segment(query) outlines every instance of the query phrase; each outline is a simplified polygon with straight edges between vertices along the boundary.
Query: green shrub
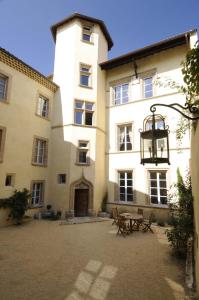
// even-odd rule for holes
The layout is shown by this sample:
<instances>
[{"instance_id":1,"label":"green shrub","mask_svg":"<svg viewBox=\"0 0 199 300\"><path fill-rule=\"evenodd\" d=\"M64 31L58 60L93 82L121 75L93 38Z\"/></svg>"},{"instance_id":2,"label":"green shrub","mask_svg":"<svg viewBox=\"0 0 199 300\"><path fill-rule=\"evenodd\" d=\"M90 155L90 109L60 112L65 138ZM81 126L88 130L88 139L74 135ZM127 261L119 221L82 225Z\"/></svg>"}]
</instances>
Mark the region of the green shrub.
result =
<instances>
[{"instance_id":1,"label":"green shrub","mask_svg":"<svg viewBox=\"0 0 199 300\"><path fill-rule=\"evenodd\" d=\"M165 225L165 221L161 219L158 219L157 222L158 225L162 227L166 226Z\"/></svg>"},{"instance_id":2,"label":"green shrub","mask_svg":"<svg viewBox=\"0 0 199 300\"><path fill-rule=\"evenodd\" d=\"M24 216L25 212L28 208L28 199L30 198L30 194L28 190L26 189L22 190L24 191L19 191L15 190L14 194L10 197L6 199L0 199L0 208L8 208L10 211L8 217L9 220L11 218L15 223L17 225L21 224L21 222Z\"/></svg>"}]
</instances>

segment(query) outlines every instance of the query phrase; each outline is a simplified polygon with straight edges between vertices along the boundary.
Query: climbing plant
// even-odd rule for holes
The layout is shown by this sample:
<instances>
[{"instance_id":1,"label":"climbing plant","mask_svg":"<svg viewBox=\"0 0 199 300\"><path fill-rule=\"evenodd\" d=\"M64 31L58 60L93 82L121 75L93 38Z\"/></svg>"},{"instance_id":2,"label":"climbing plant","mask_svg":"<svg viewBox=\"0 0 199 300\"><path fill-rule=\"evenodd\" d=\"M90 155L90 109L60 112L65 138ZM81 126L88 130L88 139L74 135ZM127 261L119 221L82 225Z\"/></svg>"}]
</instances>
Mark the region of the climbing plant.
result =
<instances>
[{"instance_id":1,"label":"climbing plant","mask_svg":"<svg viewBox=\"0 0 199 300\"><path fill-rule=\"evenodd\" d=\"M166 234L172 248L175 254L182 256L186 256L187 250L187 242L189 237L193 236L194 229L193 222L193 199L192 194L191 179L189 173L185 177L184 181L181 175L179 169L177 169L177 182L175 185L176 191L170 196L169 203L169 208L171 216L171 220L172 228L166 230Z\"/></svg>"},{"instance_id":2,"label":"climbing plant","mask_svg":"<svg viewBox=\"0 0 199 300\"><path fill-rule=\"evenodd\" d=\"M30 194L28 190L26 189L22 190L24 191L19 191L15 190L14 194L10 197L6 199L0 199L0 208L7 208L11 211L9 211L8 219L12 219L15 223L17 225L21 224L21 222L25 213L25 212L28 208L28 201L30 197Z\"/></svg>"}]
</instances>

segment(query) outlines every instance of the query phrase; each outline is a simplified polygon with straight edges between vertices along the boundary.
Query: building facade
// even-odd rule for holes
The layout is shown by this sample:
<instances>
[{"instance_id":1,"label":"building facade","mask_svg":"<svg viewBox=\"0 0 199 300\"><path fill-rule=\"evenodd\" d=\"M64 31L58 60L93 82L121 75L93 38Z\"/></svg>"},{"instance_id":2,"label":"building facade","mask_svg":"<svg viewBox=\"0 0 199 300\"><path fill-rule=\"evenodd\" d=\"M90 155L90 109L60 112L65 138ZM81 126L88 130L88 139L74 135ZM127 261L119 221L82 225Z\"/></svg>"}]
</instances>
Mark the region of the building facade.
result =
<instances>
[{"instance_id":1,"label":"building facade","mask_svg":"<svg viewBox=\"0 0 199 300\"><path fill-rule=\"evenodd\" d=\"M170 129L170 166L164 164L156 166L140 164L140 144L139 129L143 127L143 120L150 112L150 106L155 103L169 104L175 102L184 104L185 98L177 89L166 83L173 81L182 84L181 64L187 52L193 44L197 35L195 30L182 34L108 61L108 52L114 44L104 23L100 20L78 14L74 14L68 18L52 26L51 30L55 41L55 52L54 71L52 79L47 78L6 51L0 48L0 198L9 197L15 189L29 188L32 195L29 212L33 214L50 203L54 210L61 210L63 218L65 214L74 216L96 215L100 210L103 199L107 199L107 208L110 212L112 207L117 205L121 210L136 211L138 207L143 207L146 212L152 211L161 218L166 218L168 211L168 191L171 185L176 182L176 170L178 166L183 174L189 166L190 150L189 134L183 139L180 149L175 136L176 125L179 117L175 112L165 109L161 111ZM1 221L5 222L6 212L1 210ZM160 119L156 126L162 126ZM159 144L162 151L165 145Z\"/></svg>"}]
</instances>

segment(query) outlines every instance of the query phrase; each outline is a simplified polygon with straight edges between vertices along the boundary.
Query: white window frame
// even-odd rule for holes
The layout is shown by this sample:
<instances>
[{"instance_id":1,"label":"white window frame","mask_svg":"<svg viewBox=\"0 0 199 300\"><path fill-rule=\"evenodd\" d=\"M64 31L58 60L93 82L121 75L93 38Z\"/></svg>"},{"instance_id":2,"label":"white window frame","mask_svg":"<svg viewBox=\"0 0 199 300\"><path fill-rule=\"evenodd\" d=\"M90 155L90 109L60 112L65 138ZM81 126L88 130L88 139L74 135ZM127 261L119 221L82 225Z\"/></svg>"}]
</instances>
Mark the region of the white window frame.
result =
<instances>
[{"instance_id":1,"label":"white window frame","mask_svg":"<svg viewBox=\"0 0 199 300\"><path fill-rule=\"evenodd\" d=\"M14 187L15 179L15 174L8 173L10 174L6 174L5 182L5 186L8 187ZM7 178L8 177L10 177L10 184L6 184Z\"/></svg>"},{"instance_id":2,"label":"white window frame","mask_svg":"<svg viewBox=\"0 0 199 300\"><path fill-rule=\"evenodd\" d=\"M89 153L89 141L87 140L79 140L78 143L77 154L77 158L76 160L78 165L88 165L90 164ZM84 162L80 161L80 153L86 153L86 161ZM85 146L84 146L80 144L85 144Z\"/></svg>"},{"instance_id":3,"label":"white window frame","mask_svg":"<svg viewBox=\"0 0 199 300\"><path fill-rule=\"evenodd\" d=\"M6 134L6 127L0 126L0 163L4 162L3 161L4 151L5 144Z\"/></svg>"},{"instance_id":4,"label":"white window frame","mask_svg":"<svg viewBox=\"0 0 199 300\"><path fill-rule=\"evenodd\" d=\"M134 202L135 202L134 195L134 190L133 186L134 182L133 174L133 170L118 170L118 185L119 189L118 194L118 198L120 203L131 204ZM120 195L123 193L120 193L120 188L124 188L125 189L124 196L124 200L121 200L121 199ZM132 186L128 185L129 178L128 180L127 173L131 173L132 178L131 179L131 185ZM125 181L124 186L122 185L121 187L120 183L120 180L124 180ZM132 190L133 191L129 194L127 190L127 188L131 188ZM121 173L124 173L124 179L121 179L120 176ZM126 200L128 199L128 195L132 195L132 200Z\"/></svg>"},{"instance_id":5,"label":"white window frame","mask_svg":"<svg viewBox=\"0 0 199 300\"><path fill-rule=\"evenodd\" d=\"M168 190L167 188L168 186L168 170L162 169L154 170L156 169L150 169L152 170L148 170L148 178L149 194L150 204L154 206L162 206L167 207L168 205L168 194L167 192L167 196L161 196L160 191L161 189ZM156 174L156 179L154 179L151 180L150 174L151 172L155 172ZM162 204L160 200L160 197L165 197L166 199L167 204ZM151 197L153 196L157 197L158 203L154 203L151 201ZM160 177L160 173L165 173L166 177L166 179L165 180L161 180ZM153 187L152 188L151 183L152 180L158 182L157 183L157 187ZM160 181L165 181L166 183L166 188L160 186ZM153 195L151 193L151 189L157 189L157 195Z\"/></svg>"},{"instance_id":6,"label":"white window frame","mask_svg":"<svg viewBox=\"0 0 199 300\"><path fill-rule=\"evenodd\" d=\"M32 164L35 165L46 167L47 166L48 154L48 140L43 138L38 137L34 137L33 148L33 155Z\"/></svg>"},{"instance_id":7,"label":"white window frame","mask_svg":"<svg viewBox=\"0 0 199 300\"><path fill-rule=\"evenodd\" d=\"M1 94L0 96L0 102L5 102L7 99L8 81L8 77L1 73L0 74L0 89L2 85L2 89L3 93L1 98ZM1 84L1 80L4 81L4 84Z\"/></svg>"},{"instance_id":8,"label":"white window frame","mask_svg":"<svg viewBox=\"0 0 199 300\"><path fill-rule=\"evenodd\" d=\"M80 63L80 86L83 87L90 88L91 86L91 66L83 63ZM84 76L88 77L88 84L86 84L82 83L82 76Z\"/></svg>"},{"instance_id":9,"label":"white window frame","mask_svg":"<svg viewBox=\"0 0 199 300\"><path fill-rule=\"evenodd\" d=\"M58 184L62 184L60 185L66 184L66 174L65 173L62 173L58 174ZM65 180L63 182L62 178L63 179L62 177L63 175Z\"/></svg>"},{"instance_id":10,"label":"white window frame","mask_svg":"<svg viewBox=\"0 0 199 300\"><path fill-rule=\"evenodd\" d=\"M37 115L43 118L48 119L49 117L49 100L48 98L43 96L44 95L39 95L37 106Z\"/></svg>"},{"instance_id":11,"label":"white window frame","mask_svg":"<svg viewBox=\"0 0 199 300\"><path fill-rule=\"evenodd\" d=\"M118 127L118 150L119 152L132 151L133 147L133 124L131 123L127 123L123 124L120 124L116 127ZM131 127L131 135L129 134L127 134L127 127ZM124 136L122 137L121 134L121 128L124 128ZM124 150L121 150L120 148L122 144L123 144L125 145L124 146ZM131 149L127 149L127 145L129 144L130 145L131 143ZM127 141L127 137L129 136L130 140L130 142ZM123 143L120 142L122 138L124 139Z\"/></svg>"},{"instance_id":12,"label":"white window frame","mask_svg":"<svg viewBox=\"0 0 199 300\"><path fill-rule=\"evenodd\" d=\"M129 103L129 86L129 82L123 82L125 83L121 83L114 86L113 89L114 104L115 106L123 104ZM124 101L125 98L123 98L123 87L126 86L128 87L127 90L127 97L128 97L127 101ZM120 89L120 98L117 99L116 96L116 89Z\"/></svg>"},{"instance_id":13,"label":"white window frame","mask_svg":"<svg viewBox=\"0 0 199 300\"><path fill-rule=\"evenodd\" d=\"M92 43L93 41L93 25L82 24L82 41L88 43ZM90 37L89 40L84 39L84 35L86 35Z\"/></svg>"},{"instance_id":14,"label":"white window frame","mask_svg":"<svg viewBox=\"0 0 199 300\"><path fill-rule=\"evenodd\" d=\"M154 96L154 85L153 80L154 82L154 76L152 75L147 76L143 77L143 96L146 100L146 98L150 98ZM146 84L146 80L148 79L151 79L152 81L150 85L152 86L152 90L151 88L150 91L151 93L152 91L152 95L148 96L147 97L147 92L150 92L148 91L145 90L146 86L149 86L149 84Z\"/></svg>"},{"instance_id":15,"label":"white window frame","mask_svg":"<svg viewBox=\"0 0 199 300\"><path fill-rule=\"evenodd\" d=\"M44 181L34 181L32 182L31 191L31 207L41 207L43 205L44 199ZM38 202L37 200L38 197Z\"/></svg>"},{"instance_id":16,"label":"white window frame","mask_svg":"<svg viewBox=\"0 0 199 300\"><path fill-rule=\"evenodd\" d=\"M95 110L94 104L93 102L80 100L75 100L74 107L74 124L79 125L90 126L90 127L94 126L94 108ZM76 123L76 113L78 113L79 111L82 115L82 121L80 125L80 123ZM92 124L86 124L86 116L87 114L91 114L92 116ZM77 104L81 104L81 109L80 107L78 108ZM90 105L92 106L90 110L88 107Z\"/></svg>"}]
</instances>

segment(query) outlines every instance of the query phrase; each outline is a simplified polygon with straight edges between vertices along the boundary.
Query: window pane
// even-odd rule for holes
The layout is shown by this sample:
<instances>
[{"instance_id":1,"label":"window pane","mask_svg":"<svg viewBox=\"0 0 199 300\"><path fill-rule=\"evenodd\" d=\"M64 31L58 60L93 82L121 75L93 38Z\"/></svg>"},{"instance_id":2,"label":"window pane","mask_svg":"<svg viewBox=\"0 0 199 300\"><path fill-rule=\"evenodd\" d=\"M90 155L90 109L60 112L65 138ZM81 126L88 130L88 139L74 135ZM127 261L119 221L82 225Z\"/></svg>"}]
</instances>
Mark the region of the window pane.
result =
<instances>
[{"instance_id":1,"label":"window pane","mask_svg":"<svg viewBox=\"0 0 199 300\"><path fill-rule=\"evenodd\" d=\"M93 108L93 103L86 103L85 106L86 111L87 110L91 110L92 112Z\"/></svg>"},{"instance_id":2,"label":"window pane","mask_svg":"<svg viewBox=\"0 0 199 300\"><path fill-rule=\"evenodd\" d=\"M3 76L0 75L0 100L2 100L6 98L6 86L7 78Z\"/></svg>"},{"instance_id":3,"label":"window pane","mask_svg":"<svg viewBox=\"0 0 199 300\"><path fill-rule=\"evenodd\" d=\"M151 196L151 203L156 204L158 204L158 197L156 196Z\"/></svg>"},{"instance_id":4,"label":"window pane","mask_svg":"<svg viewBox=\"0 0 199 300\"><path fill-rule=\"evenodd\" d=\"M79 142L79 147L84 148L86 148L88 145L88 143L86 142Z\"/></svg>"},{"instance_id":5,"label":"window pane","mask_svg":"<svg viewBox=\"0 0 199 300\"><path fill-rule=\"evenodd\" d=\"M167 196L167 189L160 189L160 195L163 196Z\"/></svg>"},{"instance_id":6,"label":"window pane","mask_svg":"<svg viewBox=\"0 0 199 300\"><path fill-rule=\"evenodd\" d=\"M150 172L150 178L152 179L156 179L156 172Z\"/></svg>"},{"instance_id":7,"label":"window pane","mask_svg":"<svg viewBox=\"0 0 199 300\"><path fill-rule=\"evenodd\" d=\"M164 205L168 204L167 203L167 197L160 197L160 203Z\"/></svg>"},{"instance_id":8,"label":"window pane","mask_svg":"<svg viewBox=\"0 0 199 300\"><path fill-rule=\"evenodd\" d=\"M152 188L151 191L151 195L156 196L158 193L157 189Z\"/></svg>"},{"instance_id":9,"label":"window pane","mask_svg":"<svg viewBox=\"0 0 199 300\"><path fill-rule=\"evenodd\" d=\"M89 34L83 33L83 40L85 41L89 41L90 43L91 36Z\"/></svg>"},{"instance_id":10,"label":"window pane","mask_svg":"<svg viewBox=\"0 0 199 300\"><path fill-rule=\"evenodd\" d=\"M126 194L125 193L125 188L124 187L120 187L120 193Z\"/></svg>"},{"instance_id":11,"label":"window pane","mask_svg":"<svg viewBox=\"0 0 199 300\"><path fill-rule=\"evenodd\" d=\"M85 114L85 125L92 125L93 113L87 112Z\"/></svg>"},{"instance_id":12,"label":"window pane","mask_svg":"<svg viewBox=\"0 0 199 300\"><path fill-rule=\"evenodd\" d=\"M166 188L166 181L160 181L160 187L162 188Z\"/></svg>"},{"instance_id":13,"label":"window pane","mask_svg":"<svg viewBox=\"0 0 199 300\"><path fill-rule=\"evenodd\" d=\"M132 178L132 172L127 172L127 178L130 179Z\"/></svg>"},{"instance_id":14,"label":"window pane","mask_svg":"<svg viewBox=\"0 0 199 300\"><path fill-rule=\"evenodd\" d=\"M157 187L157 181L153 180L152 180L150 184L151 184L151 187Z\"/></svg>"},{"instance_id":15,"label":"window pane","mask_svg":"<svg viewBox=\"0 0 199 300\"><path fill-rule=\"evenodd\" d=\"M75 108L77 108L82 109L83 107L83 102L75 101Z\"/></svg>"},{"instance_id":16,"label":"window pane","mask_svg":"<svg viewBox=\"0 0 199 300\"><path fill-rule=\"evenodd\" d=\"M85 151L79 151L79 162L82 163L86 163L87 161L87 157L86 156L87 152Z\"/></svg>"},{"instance_id":17,"label":"window pane","mask_svg":"<svg viewBox=\"0 0 199 300\"><path fill-rule=\"evenodd\" d=\"M132 194L132 187L127 187L127 194Z\"/></svg>"},{"instance_id":18,"label":"window pane","mask_svg":"<svg viewBox=\"0 0 199 300\"><path fill-rule=\"evenodd\" d=\"M133 195L131 194L127 194L127 201L133 201Z\"/></svg>"},{"instance_id":19,"label":"window pane","mask_svg":"<svg viewBox=\"0 0 199 300\"><path fill-rule=\"evenodd\" d=\"M76 111L75 114L75 123L78 124L82 124L83 122L82 118L83 120L83 112L79 111Z\"/></svg>"},{"instance_id":20,"label":"window pane","mask_svg":"<svg viewBox=\"0 0 199 300\"><path fill-rule=\"evenodd\" d=\"M125 173L118 173L120 174L120 178L123 179L125 178Z\"/></svg>"},{"instance_id":21,"label":"window pane","mask_svg":"<svg viewBox=\"0 0 199 300\"><path fill-rule=\"evenodd\" d=\"M125 201L125 194L120 194L120 201Z\"/></svg>"},{"instance_id":22,"label":"window pane","mask_svg":"<svg viewBox=\"0 0 199 300\"><path fill-rule=\"evenodd\" d=\"M87 75L81 75L80 80L80 84L86 86L90 85L89 84L89 76Z\"/></svg>"},{"instance_id":23,"label":"window pane","mask_svg":"<svg viewBox=\"0 0 199 300\"><path fill-rule=\"evenodd\" d=\"M125 186L125 180L121 179L120 180L120 186Z\"/></svg>"},{"instance_id":24,"label":"window pane","mask_svg":"<svg viewBox=\"0 0 199 300\"><path fill-rule=\"evenodd\" d=\"M166 178L166 173L164 172L165 173L161 172L163 173L158 173L160 174L159 177L161 179L165 180Z\"/></svg>"}]
</instances>

